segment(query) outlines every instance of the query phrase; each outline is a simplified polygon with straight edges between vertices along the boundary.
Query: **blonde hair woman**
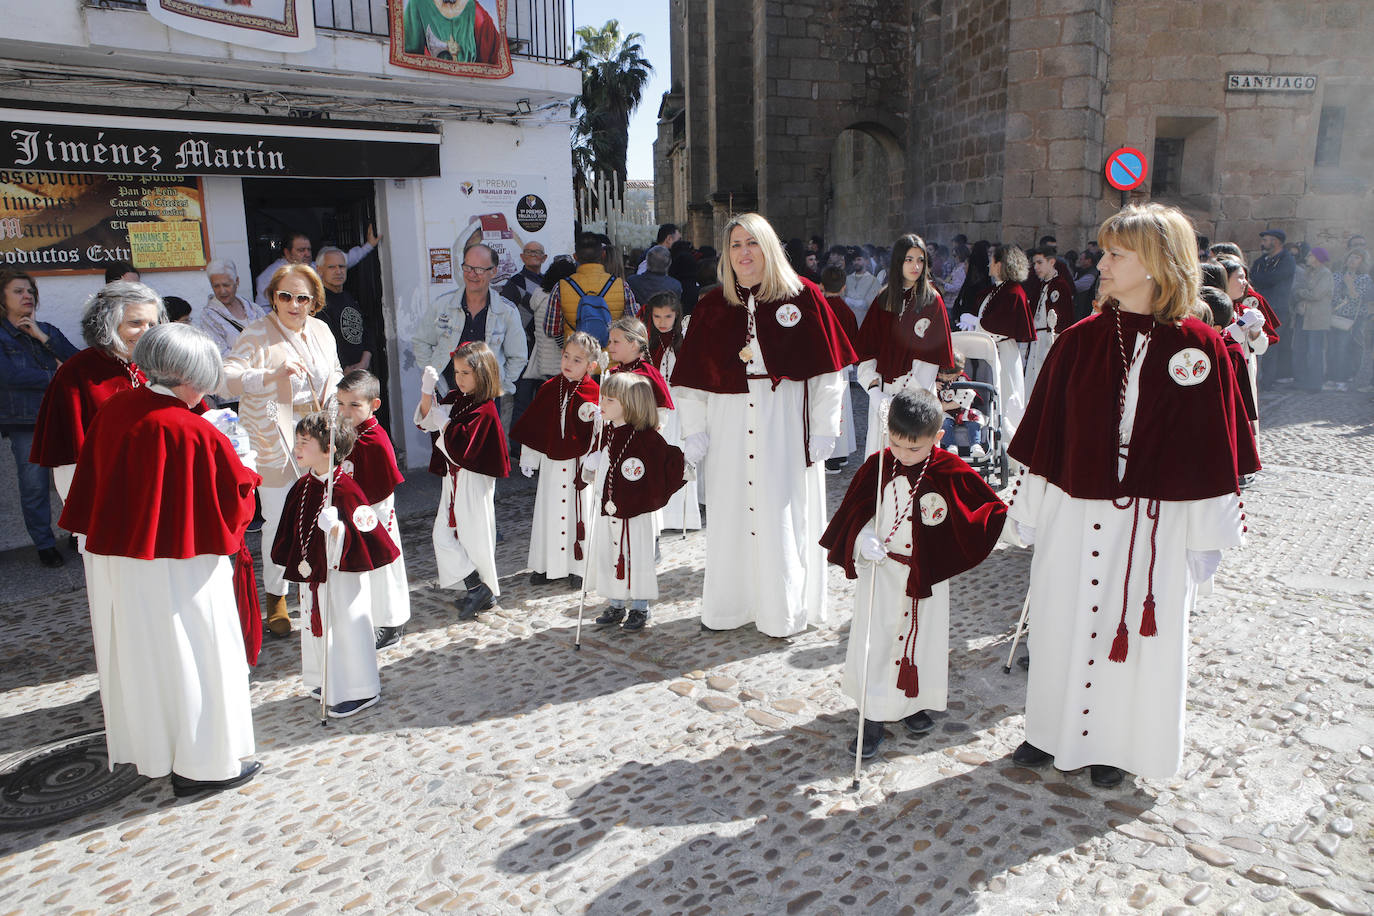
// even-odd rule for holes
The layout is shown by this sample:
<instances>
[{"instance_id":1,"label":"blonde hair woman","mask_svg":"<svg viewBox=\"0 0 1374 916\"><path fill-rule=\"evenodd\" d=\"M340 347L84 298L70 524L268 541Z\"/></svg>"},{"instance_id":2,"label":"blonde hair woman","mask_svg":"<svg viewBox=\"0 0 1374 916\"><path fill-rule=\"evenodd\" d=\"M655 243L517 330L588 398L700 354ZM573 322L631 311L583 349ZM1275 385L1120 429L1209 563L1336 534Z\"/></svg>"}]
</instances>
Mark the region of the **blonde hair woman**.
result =
<instances>
[{"instance_id":1,"label":"blonde hair woman","mask_svg":"<svg viewBox=\"0 0 1374 916\"><path fill-rule=\"evenodd\" d=\"M328 325L313 316L324 307L324 286L315 271L306 264L286 264L273 273L266 290L270 313L246 326L224 360L224 380L217 394L239 401L239 418L257 455L257 468L264 481L258 490L263 518L262 544L272 545L288 491L300 474L289 455L297 420L323 407L332 396L343 374L335 342ZM267 601L267 630L279 637L290 635L291 625L287 610L285 570L263 552L263 575Z\"/></svg>"},{"instance_id":2,"label":"blonde hair woman","mask_svg":"<svg viewBox=\"0 0 1374 916\"><path fill-rule=\"evenodd\" d=\"M1035 544L1029 588L1031 670L1027 695L1026 740L1013 755L1019 765L1074 769L1090 764L1093 784L1107 788L1121 782L1124 770L1155 779L1171 776L1181 764L1189 617L1197 586L1211 578L1225 548L1240 546L1247 526L1236 480L1259 465L1233 368L1217 331L1189 315L1198 293L1199 271L1193 225L1175 208L1149 204L1124 208L1099 229L1103 309L1064 331L1050 350L1010 453L1026 467L1013 487L1009 516L1023 542Z\"/></svg>"},{"instance_id":3,"label":"blonde hair woman","mask_svg":"<svg viewBox=\"0 0 1374 916\"><path fill-rule=\"evenodd\" d=\"M761 215L738 215L726 225L721 242L725 254L717 267L722 286L705 293L695 306L673 377L673 398L680 414L687 461L705 466L707 504L710 515L701 625L708 629L732 629L752 622L765 634L783 638L825 619L825 557L817 542L826 521L823 462L833 450L839 435L844 368L857 360L820 288L792 271L775 231Z\"/></svg>"}]
</instances>

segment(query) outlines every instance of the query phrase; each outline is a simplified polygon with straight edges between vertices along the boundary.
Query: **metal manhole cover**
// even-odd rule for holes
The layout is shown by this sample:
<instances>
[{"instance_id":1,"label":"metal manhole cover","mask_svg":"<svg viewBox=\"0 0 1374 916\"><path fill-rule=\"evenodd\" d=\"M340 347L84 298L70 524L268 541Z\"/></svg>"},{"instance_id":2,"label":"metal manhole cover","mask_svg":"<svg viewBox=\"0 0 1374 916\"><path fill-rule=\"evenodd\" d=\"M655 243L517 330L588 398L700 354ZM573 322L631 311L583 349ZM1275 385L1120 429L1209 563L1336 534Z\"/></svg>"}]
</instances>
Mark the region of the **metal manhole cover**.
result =
<instances>
[{"instance_id":1,"label":"metal manhole cover","mask_svg":"<svg viewBox=\"0 0 1374 916\"><path fill-rule=\"evenodd\" d=\"M0 832L11 832L56 824L86 812L102 808L147 784L151 780L139 774L132 764L120 764L110 771L104 730L67 737L19 756L0 775Z\"/></svg>"}]
</instances>

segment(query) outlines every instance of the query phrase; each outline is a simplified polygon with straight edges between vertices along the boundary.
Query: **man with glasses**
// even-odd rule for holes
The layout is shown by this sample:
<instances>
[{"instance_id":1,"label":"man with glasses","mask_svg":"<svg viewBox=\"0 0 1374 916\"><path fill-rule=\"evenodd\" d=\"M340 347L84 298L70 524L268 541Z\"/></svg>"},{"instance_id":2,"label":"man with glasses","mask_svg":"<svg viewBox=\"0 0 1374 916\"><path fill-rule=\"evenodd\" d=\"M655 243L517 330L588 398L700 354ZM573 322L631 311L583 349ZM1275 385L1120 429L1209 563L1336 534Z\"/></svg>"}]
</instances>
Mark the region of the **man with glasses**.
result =
<instances>
[{"instance_id":1,"label":"man with glasses","mask_svg":"<svg viewBox=\"0 0 1374 916\"><path fill-rule=\"evenodd\" d=\"M489 245L477 242L464 249L461 268L464 288L437 298L412 338L413 353L420 368L428 364L438 371L450 389L455 386L450 356L459 345L472 341L486 341L499 363L503 395L512 393L527 361L528 353L518 308L490 287L500 258Z\"/></svg>"},{"instance_id":2,"label":"man with glasses","mask_svg":"<svg viewBox=\"0 0 1374 916\"><path fill-rule=\"evenodd\" d=\"M523 264L521 271L511 277L501 289L501 296L517 306L526 332L527 347L532 346L533 340L532 325L533 315L530 305L530 296L541 287L543 280L542 265L548 257L542 243L531 241L523 247L520 257Z\"/></svg>"},{"instance_id":3,"label":"man with glasses","mask_svg":"<svg viewBox=\"0 0 1374 916\"><path fill-rule=\"evenodd\" d=\"M288 231L282 238L280 249L282 255L256 276L256 302L265 309L270 306L266 294L267 287L276 270L287 264L305 264L317 269L312 257L313 249L309 236L299 231ZM350 249L345 255L346 268L350 269L362 260L375 249L381 238L375 231L373 225L367 225L365 244Z\"/></svg>"}]
</instances>

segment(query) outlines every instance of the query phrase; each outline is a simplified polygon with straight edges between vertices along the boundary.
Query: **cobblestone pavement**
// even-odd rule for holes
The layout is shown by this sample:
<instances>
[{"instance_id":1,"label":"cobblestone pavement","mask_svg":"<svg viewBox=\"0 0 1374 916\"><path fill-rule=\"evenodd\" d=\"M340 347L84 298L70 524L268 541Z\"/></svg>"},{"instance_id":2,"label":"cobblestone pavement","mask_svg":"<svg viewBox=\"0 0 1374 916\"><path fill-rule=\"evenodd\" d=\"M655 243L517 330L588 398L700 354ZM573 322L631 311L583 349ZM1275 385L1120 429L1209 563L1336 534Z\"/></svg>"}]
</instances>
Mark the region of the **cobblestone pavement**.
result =
<instances>
[{"instance_id":1,"label":"cobblestone pavement","mask_svg":"<svg viewBox=\"0 0 1374 916\"><path fill-rule=\"evenodd\" d=\"M1335 394L1267 397L1263 446L1267 469L1247 495L1251 543L1224 563L1214 595L1200 600L1193 625L1187 743L1182 771L1172 780L1129 780L1116 790L1094 790L1085 773L1017 769L1009 758L1021 737L1025 673L1001 671L1027 576L1028 553L1006 547L952 585L951 708L921 740L895 733L849 791L854 710L837 688L853 585L831 571L830 592L836 625L777 641L750 631L700 633L697 615L705 535L665 536L653 625L642 634L585 630L583 652L571 650L577 593L526 584L524 529L533 491L514 485L499 500L501 605L475 623L457 623L450 594L437 589L425 515L404 523L416 615L402 644L382 652L383 703L358 717L321 727L300 683L297 642L269 642L252 677L261 776L244 788L214 796L175 800L166 779L153 780L119 802L53 827L0 835L0 913L590 912L631 914L1037 912L1368 913L1374 896L1374 672L1374 571L1374 409L1366 396ZM101 723L83 591L2 606L0 758ZM848 479L830 478L832 506Z\"/></svg>"}]
</instances>

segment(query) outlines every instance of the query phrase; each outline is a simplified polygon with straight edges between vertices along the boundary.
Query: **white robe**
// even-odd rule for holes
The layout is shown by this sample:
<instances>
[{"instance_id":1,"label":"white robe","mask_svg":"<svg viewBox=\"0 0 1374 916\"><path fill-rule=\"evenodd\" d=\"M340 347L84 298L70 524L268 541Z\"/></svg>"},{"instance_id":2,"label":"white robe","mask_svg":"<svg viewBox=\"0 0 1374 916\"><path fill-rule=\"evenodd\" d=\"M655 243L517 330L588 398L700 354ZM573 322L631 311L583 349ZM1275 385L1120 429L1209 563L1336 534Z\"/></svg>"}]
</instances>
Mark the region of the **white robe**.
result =
<instances>
[{"instance_id":1,"label":"white robe","mask_svg":"<svg viewBox=\"0 0 1374 916\"><path fill-rule=\"evenodd\" d=\"M677 530L696 530L702 528L702 523L697 483L690 480L673 494L668 503L659 513L662 528ZM659 431L667 444L680 448L683 444L682 426L678 409L658 412L663 421ZM666 380L671 381L671 376L676 364L676 354L669 348L657 367ZM682 331L685 335L688 319L684 319Z\"/></svg>"},{"instance_id":2,"label":"white robe","mask_svg":"<svg viewBox=\"0 0 1374 916\"><path fill-rule=\"evenodd\" d=\"M439 586L443 588L457 588L472 571L477 570L482 581L499 597L500 591L495 562L494 477L459 468L455 490L453 473L446 474L432 532ZM421 417L418 404L413 419L421 429L439 433L438 445L443 450L443 432L448 422L449 408L435 401L427 415ZM451 528L448 523L450 499L453 499L453 510L457 528Z\"/></svg>"},{"instance_id":3,"label":"white robe","mask_svg":"<svg viewBox=\"0 0 1374 916\"><path fill-rule=\"evenodd\" d=\"M844 388L841 403L841 429L840 440L831 458L846 458L854 452L857 446L855 428L853 400L850 382L854 376L854 367L849 367L843 372L844 378Z\"/></svg>"},{"instance_id":4,"label":"white robe","mask_svg":"<svg viewBox=\"0 0 1374 916\"><path fill-rule=\"evenodd\" d=\"M582 544L583 559L576 558L576 501L580 499L585 533L592 529L592 492L589 486L580 491L575 488L575 474L577 459L555 460L528 446L522 447L521 465L535 464L538 468L538 480L529 543L528 564L533 571L543 573L551 580L563 579L570 575L584 575L586 544Z\"/></svg>"},{"instance_id":5,"label":"white robe","mask_svg":"<svg viewBox=\"0 0 1374 916\"><path fill-rule=\"evenodd\" d=\"M85 553L84 560L95 651L110 763L133 763L144 777L161 777L173 772L190 780L223 780L239 775L242 759L255 751L245 648L233 588L233 559L222 556L145 560Z\"/></svg>"},{"instance_id":6,"label":"white robe","mask_svg":"<svg viewBox=\"0 0 1374 916\"><path fill-rule=\"evenodd\" d=\"M400 530L394 507L395 493L371 506L383 523L398 552L397 558L391 563L370 573L367 578L371 591L371 612L373 624L378 627L400 627L410 619L411 613L408 579L405 564Z\"/></svg>"},{"instance_id":7,"label":"white robe","mask_svg":"<svg viewBox=\"0 0 1374 916\"><path fill-rule=\"evenodd\" d=\"M1000 336L984 329L981 323L983 310L991 300L992 293L984 298L978 314L979 322L977 330L990 334L997 343L1000 366L1000 375L998 381L998 396L1001 407L1001 425L1006 444L1010 443L1025 412L1028 390L1021 350L1022 345L1013 339Z\"/></svg>"},{"instance_id":8,"label":"white robe","mask_svg":"<svg viewBox=\"0 0 1374 916\"><path fill-rule=\"evenodd\" d=\"M1198 584L1189 569L1188 551L1212 551L1241 545L1243 538L1239 498L1234 493L1192 502L1160 502L1153 581L1157 635L1143 638L1139 632L1150 567L1150 526L1142 500L1130 579L1127 660L1118 664L1108 658L1121 616L1134 510L1115 508L1111 500L1076 499L1038 475L1023 472L1009 510L1009 520L1035 530L1029 590L1029 649L1032 659L1027 690L1026 741L1055 756L1055 767L1065 771L1092 764L1113 765L1143 777L1162 778L1173 775L1181 765L1186 693L1188 622ZM1143 354L1130 372L1122 429L1132 429Z\"/></svg>"},{"instance_id":9,"label":"white robe","mask_svg":"<svg viewBox=\"0 0 1374 916\"><path fill-rule=\"evenodd\" d=\"M374 623L370 607L378 571L350 572L330 569L327 581L319 586L322 605L321 614L328 645L326 702L331 706L350 700L365 699L380 695L380 683L375 646ZM309 584L300 584L302 680L309 690L321 686L326 638L312 636L310 622L313 606Z\"/></svg>"},{"instance_id":10,"label":"white robe","mask_svg":"<svg viewBox=\"0 0 1374 916\"><path fill-rule=\"evenodd\" d=\"M626 519L601 514L598 506L591 529L591 565L588 571L587 588L608 599L622 601L638 599L653 600L658 598L655 564L655 513L646 513ZM608 461L603 450L602 464L589 488L594 500L603 494ZM626 578L616 578L616 566L622 555L622 537L626 564Z\"/></svg>"},{"instance_id":11,"label":"white robe","mask_svg":"<svg viewBox=\"0 0 1374 916\"><path fill-rule=\"evenodd\" d=\"M858 578L855 589L855 610L849 633L845 667L842 679L842 691L857 703L860 697L865 635L872 613L872 633L867 661L868 673L865 719L883 722L897 721L922 710L942 711L947 708L949 606L948 581L934 584L931 597L920 600L916 608L918 619L915 656L918 671L919 695L911 698L897 687L898 664L905 654L905 637L909 634L913 601L905 592L910 568L890 557L876 567L877 580L873 587L873 611L869 606L870 583L875 566L861 560L857 562ZM884 488L882 509L875 528L883 536L892 530L899 509L906 506L913 484L899 475ZM912 522L908 518L895 530L888 544L894 553L909 554L912 542ZM874 534L875 527L866 527L863 533Z\"/></svg>"},{"instance_id":12,"label":"white robe","mask_svg":"<svg viewBox=\"0 0 1374 916\"><path fill-rule=\"evenodd\" d=\"M1026 401L1034 389L1034 385L1040 370L1057 336L1054 331L1048 330L1051 314L1056 314L1048 306L1048 299L1049 284L1044 284L1033 317L1033 325L1037 330L1037 336L1035 340L1023 345L1026 349L1024 389Z\"/></svg>"},{"instance_id":13,"label":"white robe","mask_svg":"<svg viewBox=\"0 0 1374 916\"><path fill-rule=\"evenodd\" d=\"M879 399L873 396L869 389L876 384L880 384L884 399L889 399L903 390L909 389L916 390L924 389L936 393L939 365L913 359L911 371L889 382L883 382L877 370L876 358L859 362L856 369L859 384L869 393L868 406L868 421L865 444L865 457L876 454L883 432L879 409Z\"/></svg>"},{"instance_id":14,"label":"white robe","mask_svg":"<svg viewBox=\"0 0 1374 916\"><path fill-rule=\"evenodd\" d=\"M708 510L712 521L707 530L707 553L702 602L702 624L713 629L733 629L752 622L766 635L783 638L801 632L809 624L826 624L826 558L818 542L827 520L823 455L806 467L803 432L804 396L809 395L809 431L812 436L838 437L840 430L840 401L845 382L843 371L832 371L804 381L781 381L775 390L768 378L748 380L748 393L719 394L678 386L672 392L682 418L684 439L704 430L711 437L704 464ZM747 367L748 374L765 374L766 354L755 340L754 357Z\"/></svg>"}]
</instances>

